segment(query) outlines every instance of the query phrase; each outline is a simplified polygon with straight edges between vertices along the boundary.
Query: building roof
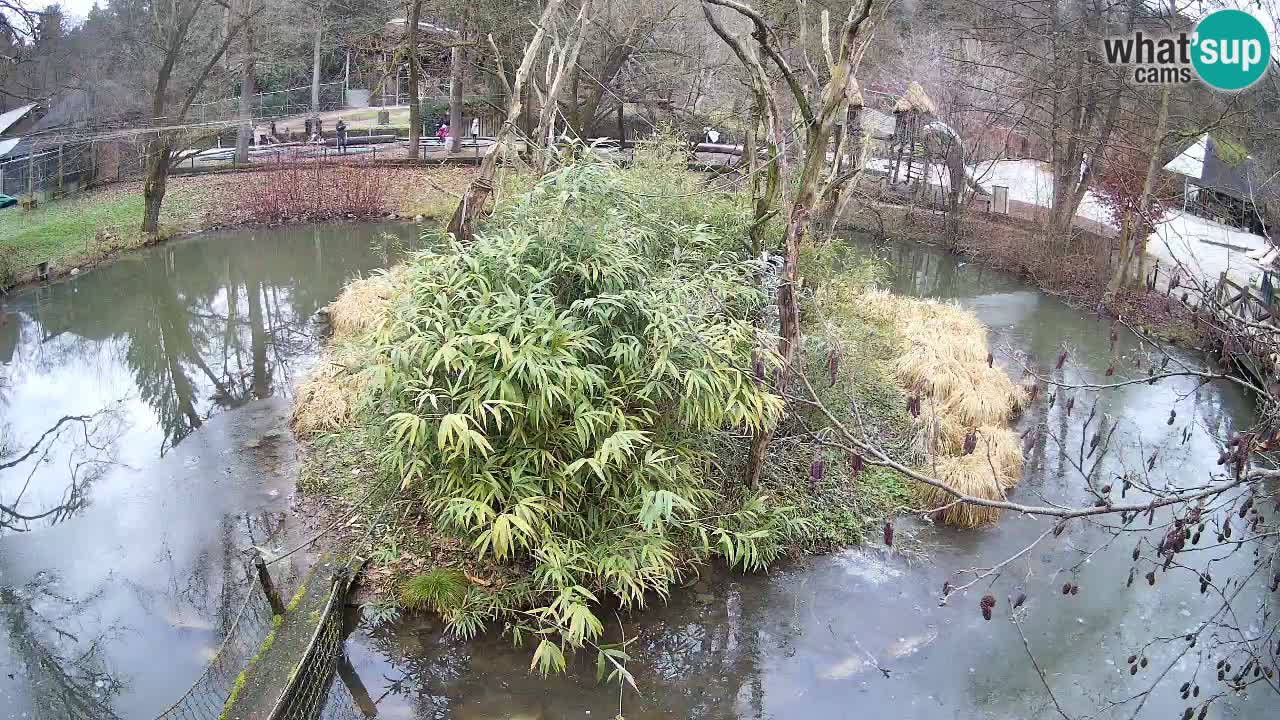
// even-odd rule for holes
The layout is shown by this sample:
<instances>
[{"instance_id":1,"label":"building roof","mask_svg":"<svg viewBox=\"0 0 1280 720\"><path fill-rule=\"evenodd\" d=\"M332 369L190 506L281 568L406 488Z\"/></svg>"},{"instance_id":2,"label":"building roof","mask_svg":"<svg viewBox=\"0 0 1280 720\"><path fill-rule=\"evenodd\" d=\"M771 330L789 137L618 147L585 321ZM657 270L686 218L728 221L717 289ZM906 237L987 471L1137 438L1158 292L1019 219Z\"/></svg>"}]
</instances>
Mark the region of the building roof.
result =
<instances>
[{"instance_id":1,"label":"building roof","mask_svg":"<svg viewBox=\"0 0 1280 720\"><path fill-rule=\"evenodd\" d=\"M0 158L5 157L14 147L18 145L22 138L18 137L0 139Z\"/></svg>"},{"instance_id":2,"label":"building roof","mask_svg":"<svg viewBox=\"0 0 1280 720\"><path fill-rule=\"evenodd\" d=\"M1243 199L1248 199L1275 194L1275 189L1266 187L1265 179L1261 177L1255 161L1244 148L1232 142L1206 133L1196 140L1163 167L1167 171L1185 176L1197 185Z\"/></svg>"},{"instance_id":3,"label":"building roof","mask_svg":"<svg viewBox=\"0 0 1280 720\"><path fill-rule=\"evenodd\" d=\"M23 118L38 105L34 103L16 108L0 115L0 134L2 134L12 126L18 122Z\"/></svg>"},{"instance_id":4,"label":"building roof","mask_svg":"<svg viewBox=\"0 0 1280 720\"><path fill-rule=\"evenodd\" d=\"M908 87L906 93L898 100L893 109L894 113L913 112L932 115L936 113L936 107L918 82L912 81Z\"/></svg>"}]
</instances>

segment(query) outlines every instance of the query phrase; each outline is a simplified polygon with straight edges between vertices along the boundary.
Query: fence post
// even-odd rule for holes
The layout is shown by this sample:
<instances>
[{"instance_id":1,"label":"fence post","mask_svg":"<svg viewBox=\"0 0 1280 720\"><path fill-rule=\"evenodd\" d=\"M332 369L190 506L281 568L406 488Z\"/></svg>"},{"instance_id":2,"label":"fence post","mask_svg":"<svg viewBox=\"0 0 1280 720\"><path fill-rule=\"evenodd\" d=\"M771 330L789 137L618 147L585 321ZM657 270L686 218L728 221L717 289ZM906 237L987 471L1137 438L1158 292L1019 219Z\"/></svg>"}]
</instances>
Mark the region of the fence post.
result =
<instances>
[{"instance_id":1,"label":"fence post","mask_svg":"<svg viewBox=\"0 0 1280 720\"><path fill-rule=\"evenodd\" d=\"M260 551L255 548L253 560L258 576L259 581L270 604L274 615L284 615L286 609L270 575Z\"/></svg>"},{"instance_id":2,"label":"fence post","mask_svg":"<svg viewBox=\"0 0 1280 720\"><path fill-rule=\"evenodd\" d=\"M57 157L58 161L58 174L57 187L59 195L63 194L64 190L64 143L60 143L58 147L58 153Z\"/></svg>"},{"instance_id":3,"label":"fence post","mask_svg":"<svg viewBox=\"0 0 1280 720\"><path fill-rule=\"evenodd\" d=\"M28 159L27 195L30 201L34 202L35 159L36 153L36 148L33 143Z\"/></svg>"},{"instance_id":4,"label":"fence post","mask_svg":"<svg viewBox=\"0 0 1280 720\"><path fill-rule=\"evenodd\" d=\"M0 162L0 194L4 194L5 185L4 180L4 167L5 163Z\"/></svg>"}]
</instances>

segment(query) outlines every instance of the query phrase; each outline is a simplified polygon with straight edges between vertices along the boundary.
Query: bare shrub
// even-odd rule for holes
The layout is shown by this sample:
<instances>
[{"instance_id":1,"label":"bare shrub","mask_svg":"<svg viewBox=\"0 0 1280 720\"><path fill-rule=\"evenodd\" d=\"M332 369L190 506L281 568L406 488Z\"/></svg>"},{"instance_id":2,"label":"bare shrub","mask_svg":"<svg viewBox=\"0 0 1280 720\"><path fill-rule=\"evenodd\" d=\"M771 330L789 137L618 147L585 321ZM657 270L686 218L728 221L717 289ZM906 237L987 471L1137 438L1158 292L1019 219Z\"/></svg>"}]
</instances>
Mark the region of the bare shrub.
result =
<instances>
[{"instance_id":1,"label":"bare shrub","mask_svg":"<svg viewBox=\"0 0 1280 720\"><path fill-rule=\"evenodd\" d=\"M280 168L254 174L248 178L233 200L233 211L236 222L265 224L304 221L313 222L345 218L370 218L384 213L389 184L389 172L384 168L361 162L339 164L319 161L292 161L283 164Z\"/></svg>"}]
</instances>

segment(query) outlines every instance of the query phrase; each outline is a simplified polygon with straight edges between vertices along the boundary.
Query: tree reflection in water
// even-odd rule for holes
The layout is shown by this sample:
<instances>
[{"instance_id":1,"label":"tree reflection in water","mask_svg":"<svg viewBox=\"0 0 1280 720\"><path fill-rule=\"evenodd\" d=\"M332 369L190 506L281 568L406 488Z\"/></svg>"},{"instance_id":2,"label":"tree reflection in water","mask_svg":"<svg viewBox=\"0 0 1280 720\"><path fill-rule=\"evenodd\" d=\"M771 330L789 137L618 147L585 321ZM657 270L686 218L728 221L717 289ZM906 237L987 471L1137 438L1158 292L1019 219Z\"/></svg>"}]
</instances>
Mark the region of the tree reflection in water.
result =
<instances>
[{"instance_id":1,"label":"tree reflection in water","mask_svg":"<svg viewBox=\"0 0 1280 720\"><path fill-rule=\"evenodd\" d=\"M108 669L104 660L104 647L115 637L115 628L108 628L91 637L79 636L80 615L96 601L97 595L73 599L59 593L57 575L41 572L35 579L18 588L0 585L0 615L9 649L19 665L8 670L10 681L21 681L22 687L9 705L15 710L24 706L22 717L111 719L117 717L111 708L112 699L125 688L124 683Z\"/></svg>"},{"instance_id":2,"label":"tree reflection in water","mask_svg":"<svg viewBox=\"0 0 1280 720\"><path fill-rule=\"evenodd\" d=\"M301 362L308 362L318 343L314 316L353 274L385 264L404 243L368 242L382 235L377 229L318 229L263 232L272 238L243 233L173 244L128 256L115 264L65 282L20 293L0 306L0 458L6 462L38 443L39 453L11 466L0 465L0 531L37 520L57 522L84 509L87 489L115 458L109 447L129 433L126 462L135 466L149 459L137 449L147 443L162 457L215 414L287 391ZM69 426L37 443L54 419L42 422L27 404L49 402L44 387L94 383L119 388L120 394L111 398L56 398L67 406L44 408L70 416L92 415L95 427L77 442ZM44 483L65 487L59 502L51 489L35 500L26 486ZM86 455L90 444L101 454L96 460ZM109 404L116 412L103 414Z\"/></svg>"}]
</instances>

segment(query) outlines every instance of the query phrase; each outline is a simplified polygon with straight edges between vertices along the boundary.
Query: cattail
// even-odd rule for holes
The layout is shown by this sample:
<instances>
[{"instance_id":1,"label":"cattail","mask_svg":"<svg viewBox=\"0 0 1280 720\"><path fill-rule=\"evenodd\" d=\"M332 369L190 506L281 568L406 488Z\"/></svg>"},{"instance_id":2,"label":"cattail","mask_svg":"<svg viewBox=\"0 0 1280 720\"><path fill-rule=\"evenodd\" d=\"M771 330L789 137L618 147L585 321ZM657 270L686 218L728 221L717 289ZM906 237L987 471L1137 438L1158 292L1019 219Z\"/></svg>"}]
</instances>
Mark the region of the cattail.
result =
<instances>
[{"instance_id":1,"label":"cattail","mask_svg":"<svg viewBox=\"0 0 1280 720\"><path fill-rule=\"evenodd\" d=\"M1148 582L1149 586L1154 586L1156 579L1154 571L1149 571L1145 577Z\"/></svg>"},{"instance_id":2,"label":"cattail","mask_svg":"<svg viewBox=\"0 0 1280 720\"><path fill-rule=\"evenodd\" d=\"M886 522L884 528L884 542L886 546L893 546L893 540L894 530L891 522Z\"/></svg>"},{"instance_id":3,"label":"cattail","mask_svg":"<svg viewBox=\"0 0 1280 720\"><path fill-rule=\"evenodd\" d=\"M1245 499L1238 512L1238 516L1243 519L1253 506L1253 499L1250 497Z\"/></svg>"},{"instance_id":4,"label":"cattail","mask_svg":"<svg viewBox=\"0 0 1280 720\"><path fill-rule=\"evenodd\" d=\"M1140 555L1140 545L1135 547L1132 553L1132 557L1133 561L1137 561Z\"/></svg>"},{"instance_id":5,"label":"cattail","mask_svg":"<svg viewBox=\"0 0 1280 720\"><path fill-rule=\"evenodd\" d=\"M1195 712L1193 707L1187 707L1184 711L1182 716L1182 720L1191 720Z\"/></svg>"},{"instance_id":6,"label":"cattail","mask_svg":"<svg viewBox=\"0 0 1280 720\"><path fill-rule=\"evenodd\" d=\"M1126 583L1126 587L1131 587L1134 581L1135 575L1135 568L1130 568L1127 579Z\"/></svg>"},{"instance_id":7,"label":"cattail","mask_svg":"<svg viewBox=\"0 0 1280 720\"><path fill-rule=\"evenodd\" d=\"M1148 660L1145 656L1140 659L1139 663L1140 667L1145 668L1146 668L1148 664Z\"/></svg>"},{"instance_id":8,"label":"cattail","mask_svg":"<svg viewBox=\"0 0 1280 720\"><path fill-rule=\"evenodd\" d=\"M1067 595L1071 593L1072 584L1069 582L1063 584L1062 589L1062 594Z\"/></svg>"},{"instance_id":9,"label":"cattail","mask_svg":"<svg viewBox=\"0 0 1280 720\"><path fill-rule=\"evenodd\" d=\"M1131 665L1130 668L1130 674L1132 675L1136 675L1137 671L1137 665Z\"/></svg>"},{"instance_id":10,"label":"cattail","mask_svg":"<svg viewBox=\"0 0 1280 720\"><path fill-rule=\"evenodd\" d=\"M1138 657L1135 653L1127 658L1126 663L1131 665L1136 663L1138 658Z\"/></svg>"},{"instance_id":11,"label":"cattail","mask_svg":"<svg viewBox=\"0 0 1280 720\"><path fill-rule=\"evenodd\" d=\"M812 461L809 472L811 483L815 483L823 479L825 472L825 462L821 457L817 457Z\"/></svg>"},{"instance_id":12,"label":"cattail","mask_svg":"<svg viewBox=\"0 0 1280 720\"><path fill-rule=\"evenodd\" d=\"M1147 470L1149 471L1153 470L1157 457L1157 453L1153 452L1148 461L1147 466Z\"/></svg>"},{"instance_id":13,"label":"cattail","mask_svg":"<svg viewBox=\"0 0 1280 720\"><path fill-rule=\"evenodd\" d=\"M987 356L987 364L989 368L992 368L994 359L993 353L989 352Z\"/></svg>"},{"instance_id":14,"label":"cattail","mask_svg":"<svg viewBox=\"0 0 1280 720\"><path fill-rule=\"evenodd\" d=\"M1115 372L1114 366L1109 366L1106 371L1105 374L1106 377L1112 377Z\"/></svg>"},{"instance_id":15,"label":"cattail","mask_svg":"<svg viewBox=\"0 0 1280 720\"><path fill-rule=\"evenodd\" d=\"M1078 594L1079 590L1079 585L1073 583L1070 588L1070 594L1074 596Z\"/></svg>"},{"instance_id":16,"label":"cattail","mask_svg":"<svg viewBox=\"0 0 1280 720\"><path fill-rule=\"evenodd\" d=\"M963 442L963 455L971 455L976 449L977 441L977 436L976 431L970 430L965 436Z\"/></svg>"},{"instance_id":17,"label":"cattail","mask_svg":"<svg viewBox=\"0 0 1280 720\"><path fill-rule=\"evenodd\" d=\"M1200 711L1198 714L1197 720L1205 720L1209 707L1207 703L1202 706Z\"/></svg>"},{"instance_id":18,"label":"cattail","mask_svg":"<svg viewBox=\"0 0 1280 720\"><path fill-rule=\"evenodd\" d=\"M1063 351L1058 357L1056 365L1056 369L1061 370L1066 362L1068 355L1068 351Z\"/></svg>"},{"instance_id":19,"label":"cattail","mask_svg":"<svg viewBox=\"0 0 1280 720\"><path fill-rule=\"evenodd\" d=\"M1056 537L1060 536L1066 527L1067 521L1065 520L1060 520L1055 526L1052 534Z\"/></svg>"},{"instance_id":20,"label":"cattail","mask_svg":"<svg viewBox=\"0 0 1280 720\"><path fill-rule=\"evenodd\" d=\"M1171 426L1175 421L1176 417L1176 410L1171 409L1169 417L1166 424Z\"/></svg>"},{"instance_id":21,"label":"cattail","mask_svg":"<svg viewBox=\"0 0 1280 720\"><path fill-rule=\"evenodd\" d=\"M1020 592L1017 596L1015 600L1013 605L1014 609L1020 608L1026 601L1027 597L1025 592Z\"/></svg>"}]
</instances>

